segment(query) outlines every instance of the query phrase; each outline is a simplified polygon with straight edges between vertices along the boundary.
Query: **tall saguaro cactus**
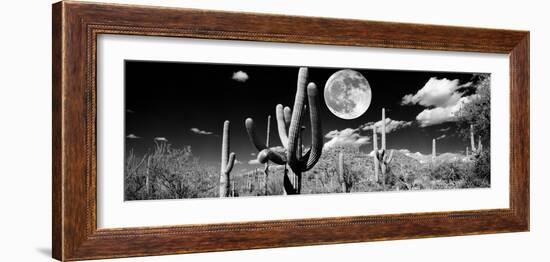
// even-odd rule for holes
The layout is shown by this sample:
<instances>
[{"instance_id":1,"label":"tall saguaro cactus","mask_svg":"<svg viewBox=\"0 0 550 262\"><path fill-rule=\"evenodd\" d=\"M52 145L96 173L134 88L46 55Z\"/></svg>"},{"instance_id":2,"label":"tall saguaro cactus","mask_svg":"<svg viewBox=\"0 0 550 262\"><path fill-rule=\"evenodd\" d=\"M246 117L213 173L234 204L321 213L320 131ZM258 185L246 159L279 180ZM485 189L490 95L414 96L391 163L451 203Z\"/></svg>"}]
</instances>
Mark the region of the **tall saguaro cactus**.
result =
<instances>
[{"instance_id":1,"label":"tall saguaro cactus","mask_svg":"<svg viewBox=\"0 0 550 262\"><path fill-rule=\"evenodd\" d=\"M308 69L304 67L299 69L296 94L293 109L287 107L283 108L280 104L276 106L276 115L279 137L283 146L283 149L275 147L269 148L256 135L253 119L249 118L245 121L246 128L252 143L259 152L257 160L261 163L266 163L269 161L279 165L288 165L293 173L285 172L283 181L285 194L300 194L301 188L302 173L310 169L316 164L320 157L322 152L323 142L319 109L319 96L317 87L314 83L310 83L306 86L308 74ZM301 152L303 148L301 138L304 114L309 109L311 132L311 146L305 153ZM306 96L308 105L310 106L306 106Z\"/></svg>"},{"instance_id":2,"label":"tall saguaro cactus","mask_svg":"<svg viewBox=\"0 0 550 262\"><path fill-rule=\"evenodd\" d=\"M374 151L373 160L374 164L375 180L377 182L379 182L379 163L377 155L378 151L378 143L376 126L374 125L372 126L373 134L373 153Z\"/></svg>"},{"instance_id":3,"label":"tall saguaro cactus","mask_svg":"<svg viewBox=\"0 0 550 262\"><path fill-rule=\"evenodd\" d=\"M269 166L269 162L268 160L265 164L264 171L264 195L268 196L268 184ZM268 115L267 121L266 140L266 147L269 147L270 137L270 131L271 115Z\"/></svg>"},{"instance_id":4,"label":"tall saguaro cactus","mask_svg":"<svg viewBox=\"0 0 550 262\"><path fill-rule=\"evenodd\" d=\"M229 136L230 135L229 128L230 122L226 120L224 123L222 140L221 161L220 180L219 193L219 197L229 197L231 194L230 173L234 165L235 159L235 153L233 152L229 153L230 149Z\"/></svg>"},{"instance_id":5,"label":"tall saguaro cactus","mask_svg":"<svg viewBox=\"0 0 550 262\"><path fill-rule=\"evenodd\" d=\"M473 125L470 125L470 138L471 148L474 153L476 151L475 140L474 136Z\"/></svg>"},{"instance_id":6,"label":"tall saguaro cactus","mask_svg":"<svg viewBox=\"0 0 550 262\"><path fill-rule=\"evenodd\" d=\"M391 150L389 155L387 154L386 147L386 123L385 110L386 109L382 108L382 129L381 127L382 133L381 135L382 139L382 149L374 151L379 162L381 173L383 177L383 184L385 188L387 171L389 171L389 165L391 162L393 158L393 150Z\"/></svg>"},{"instance_id":7,"label":"tall saguaro cactus","mask_svg":"<svg viewBox=\"0 0 550 262\"><path fill-rule=\"evenodd\" d=\"M386 150L386 121L385 112L385 108L382 108L382 135L381 133L382 141L382 149L385 150Z\"/></svg>"},{"instance_id":8,"label":"tall saguaro cactus","mask_svg":"<svg viewBox=\"0 0 550 262\"><path fill-rule=\"evenodd\" d=\"M436 139L432 139L432 162L435 162L436 158Z\"/></svg>"}]
</instances>

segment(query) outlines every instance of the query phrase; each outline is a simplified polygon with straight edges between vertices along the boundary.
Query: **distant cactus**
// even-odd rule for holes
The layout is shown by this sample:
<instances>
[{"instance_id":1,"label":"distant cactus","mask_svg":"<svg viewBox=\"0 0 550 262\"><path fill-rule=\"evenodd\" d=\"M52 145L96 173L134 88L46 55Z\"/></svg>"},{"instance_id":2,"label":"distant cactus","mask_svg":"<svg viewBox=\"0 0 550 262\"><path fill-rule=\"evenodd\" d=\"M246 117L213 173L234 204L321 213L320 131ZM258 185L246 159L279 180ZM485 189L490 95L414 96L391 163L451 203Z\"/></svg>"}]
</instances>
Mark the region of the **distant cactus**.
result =
<instances>
[{"instance_id":1,"label":"distant cactus","mask_svg":"<svg viewBox=\"0 0 550 262\"><path fill-rule=\"evenodd\" d=\"M373 134L373 153L374 151L373 159L374 165L375 181L378 182L379 182L379 163L377 155L378 151L378 146L377 135L376 126L374 125L372 126Z\"/></svg>"},{"instance_id":2,"label":"distant cactus","mask_svg":"<svg viewBox=\"0 0 550 262\"><path fill-rule=\"evenodd\" d=\"M473 127L473 125L470 125L470 139L471 147L470 147L474 153L476 151L475 142Z\"/></svg>"},{"instance_id":3,"label":"distant cactus","mask_svg":"<svg viewBox=\"0 0 550 262\"><path fill-rule=\"evenodd\" d=\"M473 125L470 125L470 141L472 153L475 154L480 153L482 150L481 136L478 136L478 143L477 148L475 144L474 131Z\"/></svg>"},{"instance_id":4,"label":"distant cactus","mask_svg":"<svg viewBox=\"0 0 550 262\"><path fill-rule=\"evenodd\" d=\"M382 149L378 150L379 149L375 148L375 154L379 163L380 168L382 176L383 176L383 184L385 187L386 181L387 176L386 178L387 173L389 170L389 166L393 158L393 150L391 150L389 155L387 154L386 147L386 123L385 110L386 109L382 108Z\"/></svg>"},{"instance_id":5,"label":"distant cactus","mask_svg":"<svg viewBox=\"0 0 550 262\"><path fill-rule=\"evenodd\" d=\"M319 97L317 88L314 83L310 83L306 86L308 72L308 68L299 68L297 90L293 110L287 107L285 108L281 105L276 105L276 115L279 137L284 148L269 148L260 140L255 132L254 121L250 118L246 119L245 124L250 139L253 145L260 151L258 155L258 162L263 163L272 162L279 165L288 165L292 171L294 177L285 169L284 183L285 194L300 194L301 190L301 181L302 173L312 168L318 161L322 153L323 141L319 111ZM303 116L307 109L309 109L312 141L311 146L304 155L301 152L303 148L301 140ZM309 107L306 106L306 95L307 95Z\"/></svg>"},{"instance_id":6,"label":"distant cactus","mask_svg":"<svg viewBox=\"0 0 550 262\"><path fill-rule=\"evenodd\" d=\"M349 193L351 190L351 179L349 179L349 174L346 173L345 165L344 160L344 156L343 152L339 152L338 163L338 169L339 179L341 184L341 188L342 192Z\"/></svg>"},{"instance_id":7,"label":"distant cactus","mask_svg":"<svg viewBox=\"0 0 550 262\"><path fill-rule=\"evenodd\" d=\"M233 191L231 187L230 178L230 173L234 165L235 161L235 153L233 152L229 153L230 149L229 136L230 135L229 128L230 122L226 120L224 123L222 141L221 161L220 180L219 193L219 197L229 197Z\"/></svg>"},{"instance_id":8,"label":"distant cactus","mask_svg":"<svg viewBox=\"0 0 550 262\"><path fill-rule=\"evenodd\" d=\"M435 162L436 158L436 139L432 139L432 162Z\"/></svg>"},{"instance_id":9,"label":"distant cactus","mask_svg":"<svg viewBox=\"0 0 550 262\"><path fill-rule=\"evenodd\" d=\"M478 145L477 149L479 153L480 152L484 149L483 148L481 141L481 136L478 136Z\"/></svg>"}]
</instances>

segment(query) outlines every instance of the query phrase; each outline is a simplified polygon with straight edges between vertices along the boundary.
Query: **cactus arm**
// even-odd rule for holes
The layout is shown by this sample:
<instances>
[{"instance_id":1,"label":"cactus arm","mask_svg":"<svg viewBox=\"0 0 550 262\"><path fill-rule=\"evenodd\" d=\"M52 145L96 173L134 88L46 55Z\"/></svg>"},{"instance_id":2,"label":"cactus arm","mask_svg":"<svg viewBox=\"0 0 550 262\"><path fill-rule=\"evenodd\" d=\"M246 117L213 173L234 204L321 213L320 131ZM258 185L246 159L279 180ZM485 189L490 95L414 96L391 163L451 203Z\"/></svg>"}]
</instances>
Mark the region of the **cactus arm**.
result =
<instances>
[{"instance_id":1,"label":"cactus arm","mask_svg":"<svg viewBox=\"0 0 550 262\"><path fill-rule=\"evenodd\" d=\"M228 163L227 161L224 171L225 173L229 173L231 172L235 162L236 158L236 154L234 152L230 152L232 153L229 155Z\"/></svg>"},{"instance_id":2,"label":"cactus arm","mask_svg":"<svg viewBox=\"0 0 550 262\"><path fill-rule=\"evenodd\" d=\"M287 157L290 167L296 167L300 165L299 158L297 155L298 142L302 124L303 109L305 100L306 92L307 68L299 68L297 88L290 126L289 131L289 138L287 152Z\"/></svg>"},{"instance_id":3,"label":"cactus arm","mask_svg":"<svg viewBox=\"0 0 550 262\"><path fill-rule=\"evenodd\" d=\"M393 152L395 151L391 150L389 156L387 157L385 162L389 165L391 162L393 158Z\"/></svg>"},{"instance_id":4,"label":"cactus arm","mask_svg":"<svg viewBox=\"0 0 550 262\"><path fill-rule=\"evenodd\" d=\"M278 131L281 142L284 147L287 148L288 144L288 139L287 130L288 126L286 123L284 110L282 105L278 104L276 107L276 116Z\"/></svg>"},{"instance_id":5,"label":"cactus arm","mask_svg":"<svg viewBox=\"0 0 550 262\"><path fill-rule=\"evenodd\" d=\"M307 161L304 172L310 169L317 163L320 158L322 152L323 144L323 137L322 132L320 115L319 108L319 97L317 87L314 83L309 83L307 88L309 108L310 113L311 131L311 135L312 141L310 150L307 152L312 152L303 158L308 160Z\"/></svg>"},{"instance_id":6,"label":"cactus arm","mask_svg":"<svg viewBox=\"0 0 550 262\"><path fill-rule=\"evenodd\" d=\"M258 136L256 132L255 131L255 126L254 122L252 118L246 118L245 123L246 129L250 140L257 150L261 151L268 148L267 147Z\"/></svg>"},{"instance_id":7,"label":"cactus arm","mask_svg":"<svg viewBox=\"0 0 550 262\"><path fill-rule=\"evenodd\" d=\"M283 152L278 152L273 148L269 148L271 149L265 149L258 153L258 157L257 158L259 162L263 164L268 162L269 161L279 165L285 165L287 162L286 158L286 154Z\"/></svg>"},{"instance_id":8,"label":"cactus arm","mask_svg":"<svg viewBox=\"0 0 550 262\"><path fill-rule=\"evenodd\" d=\"M377 158L380 162L384 162L385 150L383 149L379 149L381 150L377 150L376 153L375 152Z\"/></svg>"},{"instance_id":9,"label":"cactus arm","mask_svg":"<svg viewBox=\"0 0 550 262\"><path fill-rule=\"evenodd\" d=\"M284 120L286 125L286 129L288 129L290 125L290 123L292 116L292 109L291 111L290 107L284 107L283 116L284 116Z\"/></svg>"}]
</instances>

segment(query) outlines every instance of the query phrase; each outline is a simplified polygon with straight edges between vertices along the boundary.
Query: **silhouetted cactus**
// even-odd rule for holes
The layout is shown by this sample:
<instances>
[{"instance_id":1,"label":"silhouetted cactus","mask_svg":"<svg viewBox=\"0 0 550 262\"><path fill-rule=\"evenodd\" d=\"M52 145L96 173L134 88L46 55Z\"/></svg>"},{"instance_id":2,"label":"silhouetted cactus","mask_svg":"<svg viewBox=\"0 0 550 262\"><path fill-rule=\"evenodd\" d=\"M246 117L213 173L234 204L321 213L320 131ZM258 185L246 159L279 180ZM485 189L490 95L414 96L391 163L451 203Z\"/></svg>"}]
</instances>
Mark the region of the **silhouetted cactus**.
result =
<instances>
[{"instance_id":1,"label":"silhouetted cactus","mask_svg":"<svg viewBox=\"0 0 550 262\"><path fill-rule=\"evenodd\" d=\"M284 184L285 194L300 194L302 173L312 168L318 161L322 153L323 141L319 111L319 97L317 88L314 83L310 83L306 86L308 72L308 68L299 68L297 87L293 110L287 107L285 108L281 105L276 105L276 114L279 137L284 148L279 148L275 147L269 148L260 140L255 132L254 121L250 118L246 119L245 123L248 134L253 145L260 151L258 155L258 162L263 163L270 161L279 165L288 165L296 177L289 178L288 170L285 169ZM303 148L301 140L303 116L308 108L310 114L312 143L310 148L304 154L301 152ZM305 105L307 95L309 107Z\"/></svg>"},{"instance_id":2,"label":"silhouetted cactus","mask_svg":"<svg viewBox=\"0 0 550 262\"><path fill-rule=\"evenodd\" d=\"M230 173L234 165L235 161L235 153L233 152L229 153L230 149L229 134L230 136L229 128L230 122L226 120L224 123L222 139L221 161L220 180L219 193L219 197L229 197L232 193L230 181Z\"/></svg>"}]
</instances>

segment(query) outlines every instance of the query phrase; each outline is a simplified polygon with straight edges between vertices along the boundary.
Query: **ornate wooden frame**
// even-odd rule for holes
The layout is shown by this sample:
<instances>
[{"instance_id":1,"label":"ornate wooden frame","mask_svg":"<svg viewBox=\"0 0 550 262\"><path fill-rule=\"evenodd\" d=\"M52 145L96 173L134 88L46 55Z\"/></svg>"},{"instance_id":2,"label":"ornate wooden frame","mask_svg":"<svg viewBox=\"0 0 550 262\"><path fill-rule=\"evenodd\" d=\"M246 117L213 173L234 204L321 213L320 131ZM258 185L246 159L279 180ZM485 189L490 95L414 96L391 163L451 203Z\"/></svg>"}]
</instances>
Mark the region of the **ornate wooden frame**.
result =
<instances>
[{"instance_id":1,"label":"ornate wooden frame","mask_svg":"<svg viewBox=\"0 0 550 262\"><path fill-rule=\"evenodd\" d=\"M53 4L53 95L53 197L53 257L60 260L75 260L245 249L431 237L529 231L529 32L504 30L413 24L224 12L187 9L90 3L66 1ZM266 222L234 223L115 229L97 229L96 223L96 43L98 34L118 34L301 43L454 51L462 51L509 54L510 61L510 208L472 211L425 213L270 221Z\"/></svg>"}]
</instances>

